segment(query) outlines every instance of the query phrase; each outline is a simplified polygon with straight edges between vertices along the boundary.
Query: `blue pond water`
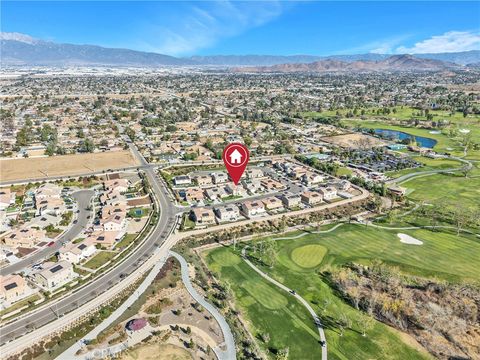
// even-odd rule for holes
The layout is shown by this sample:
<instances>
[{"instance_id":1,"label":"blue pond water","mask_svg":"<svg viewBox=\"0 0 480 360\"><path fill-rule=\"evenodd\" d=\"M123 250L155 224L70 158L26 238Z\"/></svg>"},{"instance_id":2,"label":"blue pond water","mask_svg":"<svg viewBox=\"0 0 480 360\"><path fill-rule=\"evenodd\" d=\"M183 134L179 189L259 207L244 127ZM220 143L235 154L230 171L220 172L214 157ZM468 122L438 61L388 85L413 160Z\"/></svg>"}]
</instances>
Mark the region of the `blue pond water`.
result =
<instances>
[{"instance_id":1,"label":"blue pond water","mask_svg":"<svg viewBox=\"0 0 480 360\"><path fill-rule=\"evenodd\" d=\"M433 139L419 136L415 136L407 133L395 130L379 129L375 129L375 133L385 138L399 140L409 139L413 137L420 147L432 148L436 145L437 141Z\"/></svg>"}]
</instances>

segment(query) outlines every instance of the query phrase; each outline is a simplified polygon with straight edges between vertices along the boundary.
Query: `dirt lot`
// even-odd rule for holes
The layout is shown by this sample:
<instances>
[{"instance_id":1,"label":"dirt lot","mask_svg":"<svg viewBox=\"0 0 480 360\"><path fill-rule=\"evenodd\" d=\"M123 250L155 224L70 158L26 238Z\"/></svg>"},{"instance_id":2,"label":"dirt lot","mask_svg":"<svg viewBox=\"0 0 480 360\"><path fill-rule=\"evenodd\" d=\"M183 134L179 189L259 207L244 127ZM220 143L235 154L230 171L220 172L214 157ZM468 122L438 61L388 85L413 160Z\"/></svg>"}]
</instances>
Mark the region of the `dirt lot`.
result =
<instances>
[{"instance_id":1,"label":"dirt lot","mask_svg":"<svg viewBox=\"0 0 480 360\"><path fill-rule=\"evenodd\" d=\"M0 181L4 182L8 181L23 180L52 177L78 175L110 169L118 169L138 165L137 161L128 149L123 151L115 151L96 153L68 155L40 158L34 158L3 160L0 161Z\"/></svg>"},{"instance_id":2,"label":"dirt lot","mask_svg":"<svg viewBox=\"0 0 480 360\"><path fill-rule=\"evenodd\" d=\"M326 137L320 139L326 142L345 148L360 149L366 149L374 147L385 146L387 143L379 139L372 136L355 133L348 134Z\"/></svg>"},{"instance_id":3,"label":"dirt lot","mask_svg":"<svg viewBox=\"0 0 480 360\"><path fill-rule=\"evenodd\" d=\"M188 351L176 346L168 344L150 344L139 347L130 353L123 356L121 360L151 360L155 359L174 360L188 360L192 359L192 358Z\"/></svg>"}]
</instances>

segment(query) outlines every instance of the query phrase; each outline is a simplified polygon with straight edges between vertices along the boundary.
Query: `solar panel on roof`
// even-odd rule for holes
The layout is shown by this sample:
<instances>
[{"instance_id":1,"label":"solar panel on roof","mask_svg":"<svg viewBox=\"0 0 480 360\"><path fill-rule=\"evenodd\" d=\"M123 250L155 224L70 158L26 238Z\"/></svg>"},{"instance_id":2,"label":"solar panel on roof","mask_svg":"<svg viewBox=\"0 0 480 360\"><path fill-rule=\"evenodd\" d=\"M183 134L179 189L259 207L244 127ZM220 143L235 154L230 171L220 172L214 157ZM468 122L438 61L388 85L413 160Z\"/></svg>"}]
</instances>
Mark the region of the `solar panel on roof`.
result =
<instances>
[{"instance_id":1,"label":"solar panel on roof","mask_svg":"<svg viewBox=\"0 0 480 360\"><path fill-rule=\"evenodd\" d=\"M50 270L51 273L54 273L64 268L60 265L57 265L51 269Z\"/></svg>"},{"instance_id":2,"label":"solar panel on roof","mask_svg":"<svg viewBox=\"0 0 480 360\"><path fill-rule=\"evenodd\" d=\"M10 290L17 287L18 286L17 283L14 282L14 283L7 284L4 288L7 290Z\"/></svg>"}]
</instances>

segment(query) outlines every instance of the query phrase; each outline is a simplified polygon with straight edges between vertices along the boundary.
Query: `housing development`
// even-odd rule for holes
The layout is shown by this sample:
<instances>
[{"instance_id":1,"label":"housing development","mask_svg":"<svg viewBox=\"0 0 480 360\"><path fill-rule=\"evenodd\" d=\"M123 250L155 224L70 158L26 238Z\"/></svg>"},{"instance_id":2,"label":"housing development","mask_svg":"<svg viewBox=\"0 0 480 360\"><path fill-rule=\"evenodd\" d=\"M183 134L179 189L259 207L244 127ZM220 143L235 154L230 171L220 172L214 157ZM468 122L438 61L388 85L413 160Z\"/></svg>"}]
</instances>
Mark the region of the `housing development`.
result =
<instances>
[{"instance_id":1,"label":"housing development","mask_svg":"<svg viewBox=\"0 0 480 360\"><path fill-rule=\"evenodd\" d=\"M264 56L240 57L230 64L225 57L168 58L177 63L145 64L127 50L102 48L102 65L89 58L88 46L47 42L19 34L4 33L1 43L6 55L0 73L0 359L26 359L284 359L480 359L480 52L459 52L453 60L441 60L439 54L356 55L306 62ZM238 182L230 175L221 157L225 147L237 143L248 147L249 161ZM160 61L151 53L139 53L142 61ZM233 151L230 162L240 163L243 155ZM476 56L477 62L462 63L461 57ZM65 66L58 65L49 54L59 57Z\"/></svg>"}]
</instances>

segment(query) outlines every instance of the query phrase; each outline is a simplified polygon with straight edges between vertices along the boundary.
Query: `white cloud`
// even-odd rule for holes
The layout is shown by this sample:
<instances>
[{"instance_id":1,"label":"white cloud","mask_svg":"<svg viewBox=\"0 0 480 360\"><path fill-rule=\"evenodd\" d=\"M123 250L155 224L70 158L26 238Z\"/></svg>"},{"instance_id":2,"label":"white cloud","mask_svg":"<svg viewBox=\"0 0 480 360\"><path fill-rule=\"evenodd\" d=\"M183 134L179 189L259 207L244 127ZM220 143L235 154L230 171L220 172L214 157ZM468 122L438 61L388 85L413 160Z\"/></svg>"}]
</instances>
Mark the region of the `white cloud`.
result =
<instances>
[{"instance_id":1,"label":"white cloud","mask_svg":"<svg viewBox=\"0 0 480 360\"><path fill-rule=\"evenodd\" d=\"M462 31L450 31L441 35L433 36L431 38L415 43L412 47L400 46L395 49L395 53L407 53L411 54L424 53L457 52L480 49L480 32Z\"/></svg>"},{"instance_id":2,"label":"white cloud","mask_svg":"<svg viewBox=\"0 0 480 360\"><path fill-rule=\"evenodd\" d=\"M222 39L232 37L264 24L279 16L283 11L283 5L280 1L250 2L218 1L214 2L199 2L177 17L177 22L172 26L160 26L152 25L150 30L154 33L157 40L142 44L144 48L155 52L172 55L180 55L191 54L198 50L212 46Z\"/></svg>"},{"instance_id":3,"label":"white cloud","mask_svg":"<svg viewBox=\"0 0 480 360\"><path fill-rule=\"evenodd\" d=\"M369 53L388 54L393 53L394 49L412 35L406 34L397 36L386 38L370 42L338 52L338 54L348 54Z\"/></svg>"}]
</instances>

